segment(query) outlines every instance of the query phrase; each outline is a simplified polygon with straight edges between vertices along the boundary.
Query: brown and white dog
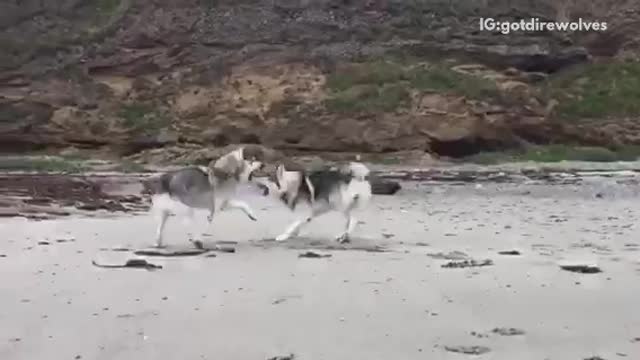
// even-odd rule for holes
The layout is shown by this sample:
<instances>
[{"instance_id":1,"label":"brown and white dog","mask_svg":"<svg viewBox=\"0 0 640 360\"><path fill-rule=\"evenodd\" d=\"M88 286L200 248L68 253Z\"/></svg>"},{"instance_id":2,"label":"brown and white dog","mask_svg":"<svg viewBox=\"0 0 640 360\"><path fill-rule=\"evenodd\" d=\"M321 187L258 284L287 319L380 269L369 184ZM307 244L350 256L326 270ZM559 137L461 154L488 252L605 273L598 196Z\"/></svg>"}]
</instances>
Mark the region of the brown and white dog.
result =
<instances>
[{"instance_id":1,"label":"brown and white dog","mask_svg":"<svg viewBox=\"0 0 640 360\"><path fill-rule=\"evenodd\" d=\"M299 167L286 167L282 164L277 167L275 175L271 180L262 180L261 185L264 194L277 198L284 203L293 211L299 202L307 203L310 207L310 214L291 223L284 232L276 237L276 241L284 241L298 234L302 227L318 216L334 211L340 211L346 218L346 228L335 238L339 242L348 242L357 222L353 214L354 210L360 209L367 206L372 196L371 185L369 181L369 169L363 164L359 162L352 162L341 166L308 172Z\"/></svg>"},{"instance_id":2,"label":"brown and white dog","mask_svg":"<svg viewBox=\"0 0 640 360\"><path fill-rule=\"evenodd\" d=\"M256 221L256 216L248 204L234 198L237 188L242 184L247 183L252 179L253 173L263 167L264 163L260 159L264 158L259 148L247 146L238 148L210 163L208 167L195 166L165 173L160 176L155 183L152 199L152 208L158 215L159 221L156 233L156 247L163 247L163 232L168 219L177 203L187 207L189 216L193 217L193 209L205 209L210 210L207 218L211 224L217 207L219 211L235 208L242 210L251 220Z\"/></svg>"}]
</instances>

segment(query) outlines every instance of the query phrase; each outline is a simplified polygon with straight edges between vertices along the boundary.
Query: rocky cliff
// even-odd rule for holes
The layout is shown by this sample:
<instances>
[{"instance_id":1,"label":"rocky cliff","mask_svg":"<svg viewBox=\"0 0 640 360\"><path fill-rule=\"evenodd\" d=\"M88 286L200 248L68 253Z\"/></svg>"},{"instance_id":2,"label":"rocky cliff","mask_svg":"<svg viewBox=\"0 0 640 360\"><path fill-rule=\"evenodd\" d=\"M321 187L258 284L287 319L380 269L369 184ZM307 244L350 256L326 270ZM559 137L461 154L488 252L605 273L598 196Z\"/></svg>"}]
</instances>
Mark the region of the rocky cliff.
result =
<instances>
[{"instance_id":1,"label":"rocky cliff","mask_svg":"<svg viewBox=\"0 0 640 360\"><path fill-rule=\"evenodd\" d=\"M464 156L483 151L517 147L530 143L567 142L591 145L640 144L640 67L637 62L640 45L639 1L619 1L597 11L579 0L554 2L514 0L43 0L0 2L0 152L19 152L70 147L103 148L124 156L157 147L219 147L234 143L260 143L280 150L342 152L424 151L447 156ZM610 23L607 31L598 33L516 32L507 35L478 30L481 16L513 21L533 16L550 20L582 17Z\"/></svg>"}]
</instances>

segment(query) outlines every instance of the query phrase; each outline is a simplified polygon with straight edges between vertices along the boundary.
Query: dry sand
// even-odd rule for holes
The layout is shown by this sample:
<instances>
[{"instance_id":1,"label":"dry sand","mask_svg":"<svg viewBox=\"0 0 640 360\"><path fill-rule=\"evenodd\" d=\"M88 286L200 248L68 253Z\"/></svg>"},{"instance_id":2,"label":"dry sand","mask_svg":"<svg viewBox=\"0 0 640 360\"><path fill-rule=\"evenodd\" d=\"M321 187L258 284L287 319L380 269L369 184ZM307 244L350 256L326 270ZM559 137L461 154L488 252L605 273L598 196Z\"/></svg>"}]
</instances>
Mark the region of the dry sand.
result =
<instances>
[{"instance_id":1,"label":"dry sand","mask_svg":"<svg viewBox=\"0 0 640 360\"><path fill-rule=\"evenodd\" d=\"M637 221L640 211L635 185L597 185L568 186L487 184L482 186L409 184L395 196L378 196L369 210L361 214L354 247L380 245L389 248L388 252L323 249L340 230L344 221L335 213L313 222L298 239L280 245L259 240L277 235L294 216L280 206L261 199L252 199L260 221L252 222L236 210L220 214L209 231L211 239L238 241L236 253L217 253L217 257L146 258L164 268L153 272L140 269L102 269L92 266L91 260L124 262L132 253L100 250L104 248L144 248L152 243L155 223L150 216L125 215L114 218L70 218L41 221L0 218L0 360L71 359L179 359L252 360L293 353L296 359L318 360L389 359L466 359L474 356L451 352L445 347L480 346L490 349L480 359L554 360L584 359L599 355L604 359L640 359L640 244ZM493 266L457 269L440 267L449 260L427 255L460 251L477 260L492 259ZM187 227L177 218L167 228L168 243L187 246ZM603 273L581 274L561 270L559 264L571 262L595 263ZM308 248L333 257L310 259L297 256ZM496 328L515 328L524 332L509 337L491 331ZM197 214L196 237L207 227L204 214ZM519 250L521 256L498 255L502 250Z\"/></svg>"}]
</instances>

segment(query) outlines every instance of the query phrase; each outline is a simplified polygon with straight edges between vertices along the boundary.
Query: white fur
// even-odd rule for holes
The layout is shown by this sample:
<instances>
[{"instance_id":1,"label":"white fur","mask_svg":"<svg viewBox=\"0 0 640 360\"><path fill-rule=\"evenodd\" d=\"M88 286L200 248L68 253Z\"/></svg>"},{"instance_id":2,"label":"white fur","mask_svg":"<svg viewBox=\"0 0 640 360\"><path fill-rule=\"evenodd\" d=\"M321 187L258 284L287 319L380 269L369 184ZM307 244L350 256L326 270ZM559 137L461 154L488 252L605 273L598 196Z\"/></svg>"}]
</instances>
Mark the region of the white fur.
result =
<instances>
[{"instance_id":1,"label":"white fur","mask_svg":"<svg viewBox=\"0 0 640 360\"><path fill-rule=\"evenodd\" d=\"M244 212L251 220L256 221L257 219L251 207L243 201L234 199L238 188L242 184L248 182L251 174L262 166L262 162L244 160L242 147L223 156L214 163L212 167L232 175L243 165L238 181L232 177L225 181L219 181L211 167L198 166L200 170L207 174L211 185L210 191L199 194L193 200L186 204L166 194L157 194L152 197L152 209L160 219L156 232L156 246L163 247L163 233L169 216L184 212L191 221L194 215L194 209L205 209L210 210L207 219L210 224L213 220L216 210L221 211L232 209L238 209Z\"/></svg>"},{"instance_id":2,"label":"white fur","mask_svg":"<svg viewBox=\"0 0 640 360\"><path fill-rule=\"evenodd\" d=\"M347 168L354 177L349 184L341 184L329 195L329 201L313 201L314 188L308 178L303 177L311 190L312 200L310 204L311 212L308 216L295 221L288 226L285 231L276 237L276 241L284 241L298 234L303 227L315 218L332 211L339 211L345 216L346 224L344 231L335 238L340 242L348 242L357 224L357 221L352 212L361 209L368 205L372 196L371 186L366 177L370 172L364 164L353 162ZM297 194L302 177L302 173L295 171L287 171L281 164L277 170L276 175L279 186L272 183L263 183L269 188L269 193L278 198L284 193L288 194L290 203Z\"/></svg>"}]
</instances>

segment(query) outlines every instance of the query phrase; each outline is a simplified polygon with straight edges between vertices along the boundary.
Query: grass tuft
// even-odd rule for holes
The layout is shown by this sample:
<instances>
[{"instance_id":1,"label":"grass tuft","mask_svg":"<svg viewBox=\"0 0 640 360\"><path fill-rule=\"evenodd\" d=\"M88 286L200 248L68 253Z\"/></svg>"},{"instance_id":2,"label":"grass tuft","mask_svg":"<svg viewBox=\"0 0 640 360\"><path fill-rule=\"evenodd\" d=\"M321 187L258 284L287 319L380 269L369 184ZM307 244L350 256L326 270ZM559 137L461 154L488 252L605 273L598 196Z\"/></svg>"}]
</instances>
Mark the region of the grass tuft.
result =
<instances>
[{"instance_id":1,"label":"grass tuft","mask_svg":"<svg viewBox=\"0 0 640 360\"><path fill-rule=\"evenodd\" d=\"M157 112L152 105L141 103L125 104L118 112L118 116L122 119L122 124L126 127L134 130L143 131L153 131L168 126L170 122L166 116Z\"/></svg>"},{"instance_id":2,"label":"grass tuft","mask_svg":"<svg viewBox=\"0 0 640 360\"><path fill-rule=\"evenodd\" d=\"M356 64L337 71L330 75L327 80L327 85L330 95L325 104L329 110L339 112L389 112L408 104L412 90L451 93L467 97L471 99L484 99L498 95L499 91L493 82L477 77L458 73L444 66L433 66L422 65L410 67L409 65L398 62L380 60Z\"/></svg>"},{"instance_id":3,"label":"grass tuft","mask_svg":"<svg viewBox=\"0 0 640 360\"><path fill-rule=\"evenodd\" d=\"M7 157L0 159L0 170L5 171L22 171L50 173L50 172L63 173L80 173L87 170L81 163L82 162L69 159L55 158L37 158L15 157Z\"/></svg>"},{"instance_id":4,"label":"grass tuft","mask_svg":"<svg viewBox=\"0 0 640 360\"><path fill-rule=\"evenodd\" d=\"M548 81L547 88L548 94L559 101L559 105L555 109L558 116L565 119L600 118L611 116L635 116L640 115L640 62L635 62L623 63L593 64L577 67Z\"/></svg>"},{"instance_id":5,"label":"grass tuft","mask_svg":"<svg viewBox=\"0 0 640 360\"><path fill-rule=\"evenodd\" d=\"M527 161L536 162L546 162L550 163L564 161L606 162L631 161L637 160L640 156L640 147L630 146L613 150L602 147L578 147L563 145L548 145L546 146L538 146L522 151L498 152L485 152L473 155L464 159L465 161L473 163L486 165L510 162L523 162Z\"/></svg>"}]
</instances>

